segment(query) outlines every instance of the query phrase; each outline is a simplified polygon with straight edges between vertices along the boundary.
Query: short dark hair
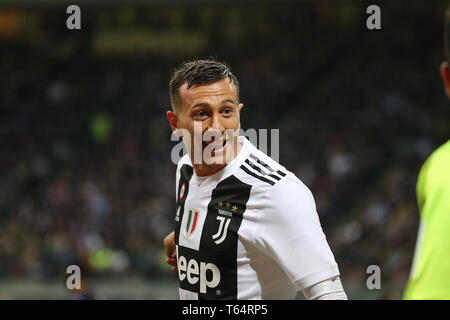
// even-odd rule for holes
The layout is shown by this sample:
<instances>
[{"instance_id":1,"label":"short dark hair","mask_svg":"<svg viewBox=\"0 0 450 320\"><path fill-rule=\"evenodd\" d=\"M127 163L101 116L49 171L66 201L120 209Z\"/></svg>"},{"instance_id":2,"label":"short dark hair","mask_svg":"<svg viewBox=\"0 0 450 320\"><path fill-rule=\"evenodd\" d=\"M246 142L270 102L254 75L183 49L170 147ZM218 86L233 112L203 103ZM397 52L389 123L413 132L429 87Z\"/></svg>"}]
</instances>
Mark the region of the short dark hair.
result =
<instances>
[{"instance_id":1,"label":"short dark hair","mask_svg":"<svg viewBox=\"0 0 450 320\"><path fill-rule=\"evenodd\" d=\"M207 59L205 60L195 60L182 63L178 68L176 68L172 75L169 83L171 104L174 111L179 98L179 88L187 81L189 88L197 84L207 84L216 82L229 77L230 83L234 84L237 90L237 94L239 98L239 83L237 79L226 64L217 61L213 59Z\"/></svg>"}]
</instances>

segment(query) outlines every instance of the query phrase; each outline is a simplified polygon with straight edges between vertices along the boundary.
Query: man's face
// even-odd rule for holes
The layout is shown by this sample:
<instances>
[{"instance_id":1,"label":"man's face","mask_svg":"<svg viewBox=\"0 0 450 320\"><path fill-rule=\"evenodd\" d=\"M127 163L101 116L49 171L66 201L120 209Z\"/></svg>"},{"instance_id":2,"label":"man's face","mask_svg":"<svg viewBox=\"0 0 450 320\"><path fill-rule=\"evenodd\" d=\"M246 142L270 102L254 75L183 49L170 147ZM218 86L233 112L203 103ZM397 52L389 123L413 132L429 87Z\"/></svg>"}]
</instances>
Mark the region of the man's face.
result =
<instances>
[{"instance_id":1,"label":"man's face","mask_svg":"<svg viewBox=\"0 0 450 320\"><path fill-rule=\"evenodd\" d=\"M219 168L224 167L227 163L233 159L236 154L236 136L240 127L240 111L243 105L238 103L237 90L234 84L227 78L213 83L194 85L188 89L187 82L182 85L179 90L178 112L176 114L168 115L173 129L185 129L189 134L191 139L186 139L186 135L183 136L186 146L190 151L191 159L194 164L198 164L205 169L212 168ZM230 135L231 131L235 133L235 136Z\"/></svg>"}]
</instances>

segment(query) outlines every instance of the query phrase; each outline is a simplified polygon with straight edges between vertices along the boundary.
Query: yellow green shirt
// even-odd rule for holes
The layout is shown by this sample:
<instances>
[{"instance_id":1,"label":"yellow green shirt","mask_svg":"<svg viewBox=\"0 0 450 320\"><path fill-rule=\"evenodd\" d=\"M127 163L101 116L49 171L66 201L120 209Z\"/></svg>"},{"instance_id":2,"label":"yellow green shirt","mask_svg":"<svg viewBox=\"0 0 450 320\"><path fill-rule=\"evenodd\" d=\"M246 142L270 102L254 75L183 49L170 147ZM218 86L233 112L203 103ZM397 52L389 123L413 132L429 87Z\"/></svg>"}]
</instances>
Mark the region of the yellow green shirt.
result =
<instances>
[{"instance_id":1,"label":"yellow green shirt","mask_svg":"<svg viewBox=\"0 0 450 320\"><path fill-rule=\"evenodd\" d=\"M411 274L404 295L404 299L422 300L429 299L450 299L450 140L435 151L426 161L420 171L416 188L418 204L420 212L420 224Z\"/></svg>"}]
</instances>

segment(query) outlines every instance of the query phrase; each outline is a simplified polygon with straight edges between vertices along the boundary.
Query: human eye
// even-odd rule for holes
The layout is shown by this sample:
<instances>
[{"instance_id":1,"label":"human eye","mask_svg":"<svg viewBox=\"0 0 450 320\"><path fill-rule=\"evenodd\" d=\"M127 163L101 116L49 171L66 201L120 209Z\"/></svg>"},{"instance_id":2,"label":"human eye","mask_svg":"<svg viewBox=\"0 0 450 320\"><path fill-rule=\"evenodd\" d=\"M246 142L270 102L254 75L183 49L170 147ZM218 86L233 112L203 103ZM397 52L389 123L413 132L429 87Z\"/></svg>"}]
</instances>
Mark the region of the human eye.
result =
<instances>
[{"instance_id":1,"label":"human eye","mask_svg":"<svg viewBox=\"0 0 450 320\"><path fill-rule=\"evenodd\" d=\"M194 113L194 119L198 120L202 120L206 119L207 115L208 116L206 112L203 110L199 110L195 112Z\"/></svg>"},{"instance_id":2,"label":"human eye","mask_svg":"<svg viewBox=\"0 0 450 320\"><path fill-rule=\"evenodd\" d=\"M224 108L222 112L226 115L229 115L233 113L233 108L229 107L225 107L227 108Z\"/></svg>"}]
</instances>

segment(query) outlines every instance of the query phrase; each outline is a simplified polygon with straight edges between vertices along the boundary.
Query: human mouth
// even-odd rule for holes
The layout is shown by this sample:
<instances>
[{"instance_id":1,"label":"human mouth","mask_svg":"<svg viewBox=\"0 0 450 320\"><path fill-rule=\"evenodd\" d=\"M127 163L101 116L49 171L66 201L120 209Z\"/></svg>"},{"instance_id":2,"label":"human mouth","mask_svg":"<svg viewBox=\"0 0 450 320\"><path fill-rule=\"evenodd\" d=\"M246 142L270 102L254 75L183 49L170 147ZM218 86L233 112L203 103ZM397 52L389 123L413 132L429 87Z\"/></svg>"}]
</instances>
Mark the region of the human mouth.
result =
<instances>
[{"instance_id":1,"label":"human mouth","mask_svg":"<svg viewBox=\"0 0 450 320\"><path fill-rule=\"evenodd\" d=\"M210 146L212 147L211 151L211 155L216 155L216 153L222 153L225 149L227 145L227 140L225 139L226 140L221 140L216 142L214 141L206 142L205 140L203 143L203 151L206 147Z\"/></svg>"}]
</instances>

